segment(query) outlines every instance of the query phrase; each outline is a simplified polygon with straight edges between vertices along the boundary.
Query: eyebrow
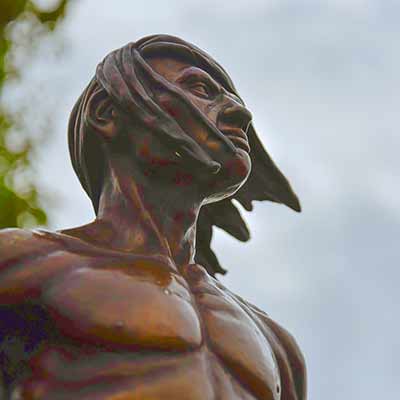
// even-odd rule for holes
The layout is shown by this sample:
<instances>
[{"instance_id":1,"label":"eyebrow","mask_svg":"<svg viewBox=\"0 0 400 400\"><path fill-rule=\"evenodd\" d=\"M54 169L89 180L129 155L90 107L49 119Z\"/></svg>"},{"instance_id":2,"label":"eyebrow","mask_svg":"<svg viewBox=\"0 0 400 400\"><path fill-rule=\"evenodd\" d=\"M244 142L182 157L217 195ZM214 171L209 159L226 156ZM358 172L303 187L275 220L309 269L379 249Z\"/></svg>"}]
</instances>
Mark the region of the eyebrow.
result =
<instances>
[{"instance_id":1,"label":"eyebrow","mask_svg":"<svg viewBox=\"0 0 400 400\"><path fill-rule=\"evenodd\" d=\"M221 85L217 82L205 71L197 67L191 66L186 68L185 68L175 81L178 82L184 82L195 76L199 78L207 81L214 85L214 86L219 88Z\"/></svg>"}]
</instances>

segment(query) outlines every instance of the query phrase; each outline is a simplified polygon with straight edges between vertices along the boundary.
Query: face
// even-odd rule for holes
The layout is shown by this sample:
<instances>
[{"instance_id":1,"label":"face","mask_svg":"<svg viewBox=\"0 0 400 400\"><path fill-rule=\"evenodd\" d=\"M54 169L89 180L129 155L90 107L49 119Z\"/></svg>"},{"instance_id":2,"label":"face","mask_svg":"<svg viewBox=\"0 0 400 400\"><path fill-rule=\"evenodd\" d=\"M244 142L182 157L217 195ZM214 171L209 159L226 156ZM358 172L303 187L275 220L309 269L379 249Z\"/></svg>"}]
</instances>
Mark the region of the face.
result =
<instances>
[{"instance_id":1,"label":"face","mask_svg":"<svg viewBox=\"0 0 400 400\"><path fill-rule=\"evenodd\" d=\"M155 71L182 92L191 105L190 109L196 109L201 115L191 112L175 99L166 91L159 94L157 100L162 109L172 116L187 135L194 139L210 157L221 165L221 169L216 173L200 177L200 181L206 193L208 202L219 200L231 195L244 183L250 173L251 165L249 153L250 149L247 137L247 129L251 121L251 114L244 106L238 97L229 92L205 71L187 63L171 58L159 58L153 57L146 60Z\"/></svg>"},{"instance_id":2,"label":"face","mask_svg":"<svg viewBox=\"0 0 400 400\"><path fill-rule=\"evenodd\" d=\"M162 85L158 88L151 87L159 106L174 119L181 129L181 134L190 137L195 148L220 166L220 170L206 173L201 168L190 165L183 159L160 159L160 148L156 143L162 135L154 135L151 128L144 137L134 135L135 146L137 155L144 154L143 161L150 160L152 165L159 164L163 174L176 168L181 168L180 172L190 177L185 180L202 188L206 198L206 202L216 201L231 195L240 188L250 174L251 164L249 153L250 149L247 138L247 129L251 121L251 114L244 106L238 97L229 92L205 71L197 67L176 59L163 57L159 58L153 57L145 60L156 73L167 81L168 85ZM178 157L180 153L174 152Z\"/></svg>"}]
</instances>

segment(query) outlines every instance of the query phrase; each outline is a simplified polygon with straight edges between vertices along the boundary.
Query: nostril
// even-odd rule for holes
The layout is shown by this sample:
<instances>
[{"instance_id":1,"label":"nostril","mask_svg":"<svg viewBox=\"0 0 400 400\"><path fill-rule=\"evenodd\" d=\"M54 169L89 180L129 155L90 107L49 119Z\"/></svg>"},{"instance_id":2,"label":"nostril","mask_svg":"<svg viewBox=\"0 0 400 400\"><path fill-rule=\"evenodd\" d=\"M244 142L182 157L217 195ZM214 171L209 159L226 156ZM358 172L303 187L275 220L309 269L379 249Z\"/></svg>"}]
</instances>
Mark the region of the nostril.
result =
<instances>
[{"instance_id":1,"label":"nostril","mask_svg":"<svg viewBox=\"0 0 400 400\"><path fill-rule=\"evenodd\" d=\"M233 107L228 107L224 110L220 116L220 122L231 125L231 126L239 128L246 131L252 119L252 114L245 107L241 106L231 106Z\"/></svg>"}]
</instances>

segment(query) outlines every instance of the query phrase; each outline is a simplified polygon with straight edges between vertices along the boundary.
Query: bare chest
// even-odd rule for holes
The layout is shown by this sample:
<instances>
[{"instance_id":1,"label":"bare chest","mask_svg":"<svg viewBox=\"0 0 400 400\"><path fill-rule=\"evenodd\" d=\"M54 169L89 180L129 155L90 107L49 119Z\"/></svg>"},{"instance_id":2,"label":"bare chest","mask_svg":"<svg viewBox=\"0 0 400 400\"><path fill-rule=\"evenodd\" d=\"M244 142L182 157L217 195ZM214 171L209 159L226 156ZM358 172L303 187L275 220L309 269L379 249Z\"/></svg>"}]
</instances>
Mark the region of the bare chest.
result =
<instances>
[{"instance_id":1,"label":"bare chest","mask_svg":"<svg viewBox=\"0 0 400 400\"><path fill-rule=\"evenodd\" d=\"M60 331L64 334L80 341L103 345L113 349L135 350L139 349L180 351L200 346L202 339L200 321L195 309L189 287L181 276L162 269L157 265L147 264L138 266L121 263L103 268L95 268L83 266L50 281L42 292L42 301L51 314Z\"/></svg>"},{"instance_id":2,"label":"bare chest","mask_svg":"<svg viewBox=\"0 0 400 400\"><path fill-rule=\"evenodd\" d=\"M83 267L69 271L49 281L43 287L41 298L44 306L49 312L59 331L65 336L83 343L98 345L109 350L134 354L138 351L153 355L153 362L163 364L172 353L181 354L183 358L176 365L185 365L185 360L197 353L202 355L195 359L202 376L197 378L200 383L210 380L210 374L221 375L219 390L227 390L226 384L233 378L241 388L249 388L249 398L278 399L280 382L279 373L271 347L249 314L228 294L201 268L197 266L187 266L181 274L163 273L149 265L138 273L128 266L119 265L105 268ZM174 376L167 386L180 377ZM129 368L135 370L133 361Z\"/></svg>"}]
</instances>

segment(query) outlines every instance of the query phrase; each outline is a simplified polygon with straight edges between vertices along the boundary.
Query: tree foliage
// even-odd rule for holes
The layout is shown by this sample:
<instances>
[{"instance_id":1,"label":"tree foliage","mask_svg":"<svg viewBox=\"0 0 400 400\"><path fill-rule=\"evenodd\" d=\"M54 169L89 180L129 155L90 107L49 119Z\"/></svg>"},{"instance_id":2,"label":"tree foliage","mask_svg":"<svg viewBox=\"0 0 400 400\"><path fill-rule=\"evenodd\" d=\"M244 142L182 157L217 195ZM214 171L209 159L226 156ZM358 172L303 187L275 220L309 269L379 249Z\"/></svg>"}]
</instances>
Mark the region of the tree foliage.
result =
<instances>
[{"instance_id":1,"label":"tree foliage","mask_svg":"<svg viewBox=\"0 0 400 400\"><path fill-rule=\"evenodd\" d=\"M15 128L18 124L18 112L9 112L5 106L5 100L3 94L5 85L11 81L18 80L18 69L22 66L14 65L10 59L10 55L15 45L13 37L9 33L12 26L28 20L50 33L56 28L58 22L64 17L68 0L61 0L50 10L42 10L34 1L24 0L0 0L0 130L0 228L17 226L21 227L33 225L44 225L48 219L40 204L37 187L33 178L23 174L31 168L31 158L34 142L28 136L24 136L23 143L16 148L10 144L15 133ZM40 41L42 36L33 36L26 42L32 44L32 41ZM25 176L22 187L17 183L18 177Z\"/></svg>"}]
</instances>

